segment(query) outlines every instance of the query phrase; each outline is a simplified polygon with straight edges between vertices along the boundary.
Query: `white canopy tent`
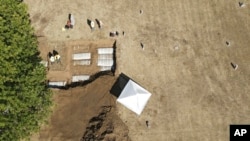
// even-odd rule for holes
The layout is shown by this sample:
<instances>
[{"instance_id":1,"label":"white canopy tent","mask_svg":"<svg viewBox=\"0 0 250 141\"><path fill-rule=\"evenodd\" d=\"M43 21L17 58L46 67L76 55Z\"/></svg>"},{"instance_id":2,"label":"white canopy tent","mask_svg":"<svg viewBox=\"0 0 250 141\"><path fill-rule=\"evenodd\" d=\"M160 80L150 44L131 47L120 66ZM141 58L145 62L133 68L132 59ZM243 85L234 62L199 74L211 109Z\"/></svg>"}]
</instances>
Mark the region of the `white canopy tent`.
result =
<instances>
[{"instance_id":1,"label":"white canopy tent","mask_svg":"<svg viewBox=\"0 0 250 141\"><path fill-rule=\"evenodd\" d=\"M117 100L119 103L123 104L123 105L137 114L140 115L147 103L151 95L151 93L146 90L133 81L131 80L130 79L122 91L120 95Z\"/></svg>"}]
</instances>

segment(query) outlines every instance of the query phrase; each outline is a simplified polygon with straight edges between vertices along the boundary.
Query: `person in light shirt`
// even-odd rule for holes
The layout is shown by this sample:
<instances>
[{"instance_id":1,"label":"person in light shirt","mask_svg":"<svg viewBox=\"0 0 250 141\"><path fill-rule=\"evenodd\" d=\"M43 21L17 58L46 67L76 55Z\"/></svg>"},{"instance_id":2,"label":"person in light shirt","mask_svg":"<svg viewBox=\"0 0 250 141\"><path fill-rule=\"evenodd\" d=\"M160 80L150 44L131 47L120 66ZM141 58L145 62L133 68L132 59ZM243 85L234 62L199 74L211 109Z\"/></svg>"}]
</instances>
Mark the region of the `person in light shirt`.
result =
<instances>
[{"instance_id":1,"label":"person in light shirt","mask_svg":"<svg viewBox=\"0 0 250 141\"><path fill-rule=\"evenodd\" d=\"M53 64L55 61L55 57L53 56L51 56L50 59L51 64Z\"/></svg>"},{"instance_id":2,"label":"person in light shirt","mask_svg":"<svg viewBox=\"0 0 250 141\"><path fill-rule=\"evenodd\" d=\"M57 63L60 62L60 55L58 53L56 56L55 54L55 59Z\"/></svg>"}]
</instances>

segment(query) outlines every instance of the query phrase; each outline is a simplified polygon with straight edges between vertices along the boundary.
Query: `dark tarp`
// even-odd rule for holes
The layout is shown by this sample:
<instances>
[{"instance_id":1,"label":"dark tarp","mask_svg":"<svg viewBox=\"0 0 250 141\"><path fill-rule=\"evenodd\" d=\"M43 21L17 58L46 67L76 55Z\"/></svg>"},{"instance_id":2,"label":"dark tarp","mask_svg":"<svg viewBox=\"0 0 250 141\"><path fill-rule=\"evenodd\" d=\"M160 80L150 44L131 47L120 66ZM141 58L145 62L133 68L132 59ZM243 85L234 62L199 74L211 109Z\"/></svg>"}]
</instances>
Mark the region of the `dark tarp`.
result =
<instances>
[{"instance_id":1,"label":"dark tarp","mask_svg":"<svg viewBox=\"0 0 250 141\"><path fill-rule=\"evenodd\" d=\"M121 73L112 87L110 91L111 94L117 97L119 97L122 91L130 79L129 77L122 73Z\"/></svg>"}]
</instances>

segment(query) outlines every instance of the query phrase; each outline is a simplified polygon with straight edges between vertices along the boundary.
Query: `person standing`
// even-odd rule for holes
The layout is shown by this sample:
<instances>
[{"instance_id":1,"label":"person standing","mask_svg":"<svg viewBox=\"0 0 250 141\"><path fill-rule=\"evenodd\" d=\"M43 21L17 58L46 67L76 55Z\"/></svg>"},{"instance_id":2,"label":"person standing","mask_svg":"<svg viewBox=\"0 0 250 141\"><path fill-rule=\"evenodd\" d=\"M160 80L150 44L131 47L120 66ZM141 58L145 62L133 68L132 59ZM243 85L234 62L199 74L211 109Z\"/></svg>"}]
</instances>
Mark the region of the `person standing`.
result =
<instances>
[{"instance_id":1,"label":"person standing","mask_svg":"<svg viewBox=\"0 0 250 141\"><path fill-rule=\"evenodd\" d=\"M58 53L56 56L55 54L55 59L58 64L60 62L61 63L60 59L60 55Z\"/></svg>"},{"instance_id":2,"label":"person standing","mask_svg":"<svg viewBox=\"0 0 250 141\"><path fill-rule=\"evenodd\" d=\"M51 56L50 59L51 64L53 64L55 61L55 57L53 56Z\"/></svg>"}]
</instances>

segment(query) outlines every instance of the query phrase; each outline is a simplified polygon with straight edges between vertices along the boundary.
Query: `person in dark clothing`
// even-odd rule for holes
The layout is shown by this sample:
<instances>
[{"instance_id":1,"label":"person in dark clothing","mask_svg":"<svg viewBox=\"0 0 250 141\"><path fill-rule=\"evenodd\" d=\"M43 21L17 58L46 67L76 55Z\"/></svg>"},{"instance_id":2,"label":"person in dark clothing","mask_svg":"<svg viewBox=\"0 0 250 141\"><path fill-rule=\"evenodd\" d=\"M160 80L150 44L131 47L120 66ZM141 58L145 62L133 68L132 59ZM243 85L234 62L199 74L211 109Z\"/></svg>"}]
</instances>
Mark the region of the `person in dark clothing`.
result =
<instances>
[{"instance_id":1,"label":"person in dark clothing","mask_svg":"<svg viewBox=\"0 0 250 141\"><path fill-rule=\"evenodd\" d=\"M71 23L71 14L69 14L68 17L67 24L66 22L65 29L73 28L73 25Z\"/></svg>"}]
</instances>

